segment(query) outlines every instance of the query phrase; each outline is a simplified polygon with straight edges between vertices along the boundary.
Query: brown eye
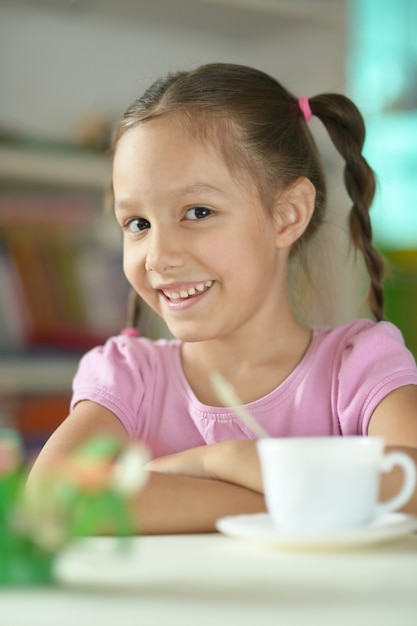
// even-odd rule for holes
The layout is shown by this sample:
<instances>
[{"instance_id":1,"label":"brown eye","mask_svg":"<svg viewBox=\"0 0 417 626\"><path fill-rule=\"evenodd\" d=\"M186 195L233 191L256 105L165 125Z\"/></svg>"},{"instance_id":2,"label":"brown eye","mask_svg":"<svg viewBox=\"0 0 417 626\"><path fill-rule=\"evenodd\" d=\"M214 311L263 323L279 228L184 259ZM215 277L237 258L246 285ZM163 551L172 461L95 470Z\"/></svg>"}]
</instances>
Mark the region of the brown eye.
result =
<instances>
[{"instance_id":1,"label":"brown eye","mask_svg":"<svg viewBox=\"0 0 417 626\"><path fill-rule=\"evenodd\" d=\"M143 231L150 228L151 226L150 222L148 220L141 218L135 218L131 220L126 224L126 229L131 232L134 233Z\"/></svg>"},{"instance_id":2,"label":"brown eye","mask_svg":"<svg viewBox=\"0 0 417 626\"><path fill-rule=\"evenodd\" d=\"M186 212L186 215L187 219L192 220L198 220L203 219L211 215L213 212L212 210L206 207L201 206L197 206L190 209Z\"/></svg>"}]
</instances>

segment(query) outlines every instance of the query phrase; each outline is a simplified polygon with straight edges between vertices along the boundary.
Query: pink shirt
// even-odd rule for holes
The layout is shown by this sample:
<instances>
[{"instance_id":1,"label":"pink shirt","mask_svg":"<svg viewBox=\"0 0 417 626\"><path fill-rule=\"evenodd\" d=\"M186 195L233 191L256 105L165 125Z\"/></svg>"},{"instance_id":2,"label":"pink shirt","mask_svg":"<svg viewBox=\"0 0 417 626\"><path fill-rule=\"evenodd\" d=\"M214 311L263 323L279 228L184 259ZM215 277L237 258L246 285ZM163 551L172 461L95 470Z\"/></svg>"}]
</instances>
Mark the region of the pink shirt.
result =
<instances>
[{"instance_id":1,"label":"pink shirt","mask_svg":"<svg viewBox=\"0 0 417 626\"><path fill-rule=\"evenodd\" d=\"M413 355L405 348L401 332L389 322L376 323L362 318L333 329L327 328L315 329L310 347L302 360L286 380L266 396L247 405L250 412L272 436L366 435L370 418L378 403L391 391L404 385L417 384L417 370ZM132 438L139 438L148 443L155 456L176 452L196 446L232 439L254 438L230 409L204 405L196 398L183 373L180 356L181 341L165 340L154 341L144 338L117 336L109 339L104 345L93 349L82 358L73 385L72 407L79 401L87 399L103 405L117 416Z\"/></svg>"}]
</instances>

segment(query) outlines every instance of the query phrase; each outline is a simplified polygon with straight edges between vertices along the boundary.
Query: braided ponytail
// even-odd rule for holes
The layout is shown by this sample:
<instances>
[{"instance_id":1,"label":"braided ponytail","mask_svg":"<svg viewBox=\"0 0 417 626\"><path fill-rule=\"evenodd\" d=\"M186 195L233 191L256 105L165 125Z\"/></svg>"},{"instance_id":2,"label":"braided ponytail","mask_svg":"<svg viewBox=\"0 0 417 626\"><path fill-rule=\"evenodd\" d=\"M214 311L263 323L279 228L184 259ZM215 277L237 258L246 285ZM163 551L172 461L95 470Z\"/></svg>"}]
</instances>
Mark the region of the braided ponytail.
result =
<instances>
[{"instance_id":1,"label":"braided ponytail","mask_svg":"<svg viewBox=\"0 0 417 626\"><path fill-rule=\"evenodd\" d=\"M356 249L361 251L371 281L369 296L370 309L377 321L384 319L384 297L383 290L384 262L382 257L372 244L372 229L369 213L370 207L375 191L375 178L372 170L362 154L362 150L365 137L365 127L363 119L359 111L352 101L340 94L324 94L309 99L311 109L315 116L319 118L327 130L336 148L345 160L344 177L345 185L348 193L353 202L349 217L349 225L352 239Z\"/></svg>"},{"instance_id":2,"label":"braided ponytail","mask_svg":"<svg viewBox=\"0 0 417 626\"><path fill-rule=\"evenodd\" d=\"M141 304L141 300L139 296L135 290L131 287L128 298L127 313L127 328L137 329L139 325L141 315L141 311L142 307Z\"/></svg>"}]
</instances>

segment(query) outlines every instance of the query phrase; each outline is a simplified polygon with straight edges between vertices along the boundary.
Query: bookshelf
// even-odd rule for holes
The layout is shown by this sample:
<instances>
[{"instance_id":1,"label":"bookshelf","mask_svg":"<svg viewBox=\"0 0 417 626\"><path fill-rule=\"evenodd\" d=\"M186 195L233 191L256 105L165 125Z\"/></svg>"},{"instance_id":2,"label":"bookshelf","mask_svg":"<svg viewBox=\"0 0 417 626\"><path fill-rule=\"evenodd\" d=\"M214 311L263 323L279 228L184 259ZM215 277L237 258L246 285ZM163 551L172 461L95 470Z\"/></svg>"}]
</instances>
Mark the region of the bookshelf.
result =
<instances>
[{"instance_id":1,"label":"bookshelf","mask_svg":"<svg viewBox=\"0 0 417 626\"><path fill-rule=\"evenodd\" d=\"M122 272L121 249L117 227L103 212L104 193L109 180L111 167L109 158L102 154L71 148L2 144L0 151L0 427L13 427L20 431L29 448L38 448L54 428L66 417L71 390L71 383L81 354L118 330L124 321L127 286Z\"/></svg>"},{"instance_id":2,"label":"bookshelf","mask_svg":"<svg viewBox=\"0 0 417 626\"><path fill-rule=\"evenodd\" d=\"M29 146L0 145L0 185L5 183L46 185L53 187L76 188L80 189L85 188L101 193L109 179L111 167L109 159L104 155L73 149L65 151L57 149L53 151Z\"/></svg>"}]
</instances>

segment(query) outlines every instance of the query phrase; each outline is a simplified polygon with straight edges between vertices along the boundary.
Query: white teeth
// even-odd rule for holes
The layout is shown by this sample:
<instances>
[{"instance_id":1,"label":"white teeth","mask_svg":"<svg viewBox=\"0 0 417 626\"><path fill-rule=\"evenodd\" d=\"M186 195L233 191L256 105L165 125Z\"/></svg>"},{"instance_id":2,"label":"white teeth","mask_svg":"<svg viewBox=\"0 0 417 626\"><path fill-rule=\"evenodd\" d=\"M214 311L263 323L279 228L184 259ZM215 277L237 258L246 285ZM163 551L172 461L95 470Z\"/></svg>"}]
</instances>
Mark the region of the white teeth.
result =
<instances>
[{"instance_id":1,"label":"white teeth","mask_svg":"<svg viewBox=\"0 0 417 626\"><path fill-rule=\"evenodd\" d=\"M182 290L179 292L170 292L167 290L163 290L164 295L171 300L185 299L196 294L196 292L203 292L207 289L212 286L213 282L214 281L210 280L203 283L199 284L194 287L190 287L188 290Z\"/></svg>"}]
</instances>

